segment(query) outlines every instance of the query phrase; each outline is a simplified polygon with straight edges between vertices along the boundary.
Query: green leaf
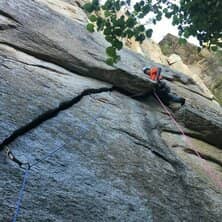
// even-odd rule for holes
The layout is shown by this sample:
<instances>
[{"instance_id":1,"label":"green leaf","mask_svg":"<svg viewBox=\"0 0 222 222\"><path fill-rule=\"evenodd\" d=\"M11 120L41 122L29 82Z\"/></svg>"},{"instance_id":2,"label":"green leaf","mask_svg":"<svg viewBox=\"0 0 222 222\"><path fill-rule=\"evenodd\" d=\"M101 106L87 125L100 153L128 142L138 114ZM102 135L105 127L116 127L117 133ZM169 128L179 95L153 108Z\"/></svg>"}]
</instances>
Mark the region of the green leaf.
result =
<instances>
[{"instance_id":1,"label":"green leaf","mask_svg":"<svg viewBox=\"0 0 222 222\"><path fill-rule=\"evenodd\" d=\"M92 22L96 22L97 21L97 17L94 15L90 15L89 20Z\"/></svg>"},{"instance_id":2,"label":"green leaf","mask_svg":"<svg viewBox=\"0 0 222 222\"><path fill-rule=\"evenodd\" d=\"M115 57L116 55L116 48L112 46L111 46L107 48L106 47L106 51L107 55L111 57Z\"/></svg>"},{"instance_id":3,"label":"green leaf","mask_svg":"<svg viewBox=\"0 0 222 222\"><path fill-rule=\"evenodd\" d=\"M139 2L140 6L144 6L145 2L143 0Z\"/></svg>"},{"instance_id":4,"label":"green leaf","mask_svg":"<svg viewBox=\"0 0 222 222\"><path fill-rule=\"evenodd\" d=\"M115 28L113 32L113 34L118 35L116 36L121 36L122 34L122 29L120 28Z\"/></svg>"},{"instance_id":5,"label":"green leaf","mask_svg":"<svg viewBox=\"0 0 222 222\"><path fill-rule=\"evenodd\" d=\"M218 49L218 47L216 46L212 46L211 49L213 51L217 51Z\"/></svg>"},{"instance_id":6,"label":"green leaf","mask_svg":"<svg viewBox=\"0 0 222 222\"><path fill-rule=\"evenodd\" d=\"M173 18L172 24L174 25L178 25L179 23L179 19L177 15L174 15Z\"/></svg>"},{"instance_id":7,"label":"green leaf","mask_svg":"<svg viewBox=\"0 0 222 222\"><path fill-rule=\"evenodd\" d=\"M109 28L105 28L104 31L104 35L106 35L107 36L112 34L111 29Z\"/></svg>"},{"instance_id":8,"label":"green leaf","mask_svg":"<svg viewBox=\"0 0 222 222\"><path fill-rule=\"evenodd\" d=\"M191 35L190 34L189 30L185 28L184 33L183 34L185 38L187 38Z\"/></svg>"},{"instance_id":9,"label":"green leaf","mask_svg":"<svg viewBox=\"0 0 222 222\"><path fill-rule=\"evenodd\" d=\"M103 7L105 10L112 10L113 6L113 1L111 0L106 0L106 1Z\"/></svg>"},{"instance_id":10,"label":"green leaf","mask_svg":"<svg viewBox=\"0 0 222 222\"><path fill-rule=\"evenodd\" d=\"M135 27L133 30L133 34L134 36L138 36L140 33L140 31Z\"/></svg>"},{"instance_id":11,"label":"green leaf","mask_svg":"<svg viewBox=\"0 0 222 222\"><path fill-rule=\"evenodd\" d=\"M156 16L156 20L159 21L162 19L162 13L160 13Z\"/></svg>"},{"instance_id":12,"label":"green leaf","mask_svg":"<svg viewBox=\"0 0 222 222\"><path fill-rule=\"evenodd\" d=\"M97 22L96 23L97 27L97 31L103 30L105 23L104 19L101 17L97 17Z\"/></svg>"},{"instance_id":13,"label":"green leaf","mask_svg":"<svg viewBox=\"0 0 222 222\"><path fill-rule=\"evenodd\" d=\"M131 29L127 29L125 32L125 35L129 37L127 38L133 38L131 37L135 34L134 33Z\"/></svg>"},{"instance_id":14,"label":"green leaf","mask_svg":"<svg viewBox=\"0 0 222 222\"><path fill-rule=\"evenodd\" d=\"M171 18L172 15L169 13L165 13L165 17L167 18Z\"/></svg>"},{"instance_id":15,"label":"green leaf","mask_svg":"<svg viewBox=\"0 0 222 222\"><path fill-rule=\"evenodd\" d=\"M187 43L187 40L183 38L180 38L179 40L179 44L182 45Z\"/></svg>"},{"instance_id":16,"label":"green leaf","mask_svg":"<svg viewBox=\"0 0 222 222\"><path fill-rule=\"evenodd\" d=\"M141 34L140 37L140 43L142 43L145 39L146 38L144 34Z\"/></svg>"},{"instance_id":17,"label":"green leaf","mask_svg":"<svg viewBox=\"0 0 222 222\"><path fill-rule=\"evenodd\" d=\"M135 27L134 26L136 23L136 19L134 17L130 16L127 20L126 23L129 28Z\"/></svg>"},{"instance_id":18,"label":"green leaf","mask_svg":"<svg viewBox=\"0 0 222 222\"><path fill-rule=\"evenodd\" d=\"M108 18L105 22L105 24L106 28L110 28L111 26L110 18L109 20Z\"/></svg>"},{"instance_id":19,"label":"green leaf","mask_svg":"<svg viewBox=\"0 0 222 222\"><path fill-rule=\"evenodd\" d=\"M120 1L118 0L116 2L115 0L114 6L117 11L119 11L121 7L120 5Z\"/></svg>"},{"instance_id":20,"label":"green leaf","mask_svg":"<svg viewBox=\"0 0 222 222\"><path fill-rule=\"evenodd\" d=\"M141 10L140 4L138 3L137 2L134 6L135 13L136 12L140 12Z\"/></svg>"},{"instance_id":21,"label":"green leaf","mask_svg":"<svg viewBox=\"0 0 222 222\"><path fill-rule=\"evenodd\" d=\"M126 5L126 2L125 1L121 1L120 4L122 6Z\"/></svg>"},{"instance_id":22,"label":"green leaf","mask_svg":"<svg viewBox=\"0 0 222 222\"><path fill-rule=\"evenodd\" d=\"M92 3L93 8L96 12L97 11L100 9L99 0L93 0Z\"/></svg>"},{"instance_id":23,"label":"green leaf","mask_svg":"<svg viewBox=\"0 0 222 222\"><path fill-rule=\"evenodd\" d=\"M110 34L109 36L105 36L105 38L108 42L112 43L113 39L113 38Z\"/></svg>"},{"instance_id":24,"label":"green leaf","mask_svg":"<svg viewBox=\"0 0 222 222\"><path fill-rule=\"evenodd\" d=\"M119 50L122 49L123 45L123 43L117 39L113 41L113 47L114 47Z\"/></svg>"},{"instance_id":25,"label":"green leaf","mask_svg":"<svg viewBox=\"0 0 222 222\"><path fill-rule=\"evenodd\" d=\"M94 24L90 23L88 23L86 28L88 28L86 29L90 32L94 32Z\"/></svg>"},{"instance_id":26,"label":"green leaf","mask_svg":"<svg viewBox=\"0 0 222 222\"><path fill-rule=\"evenodd\" d=\"M121 58L120 57L118 54L117 56L116 56L113 58L114 62L115 63L119 62Z\"/></svg>"},{"instance_id":27,"label":"green leaf","mask_svg":"<svg viewBox=\"0 0 222 222\"><path fill-rule=\"evenodd\" d=\"M139 32L144 32L145 30L145 29L144 25L139 25L137 28Z\"/></svg>"},{"instance_id":28,"label":"green leaf","mask_svg":"<svg viewBox=\"0 0 222 222\"><path fill-rule=\"evenodd\" d=\"M163 11L164 14L168 14L168 9L166 8L164 8Z\"/></svg>"},{"instance_id":29,"label":"green leaf","mask_svg":"<svg viewBox=\"0 0 222 222\"><path fill-rule=\"evenodd\" d=\"M120 27L120 28L124 29L125 25L124 16L121 16L116 22L116 26Z\"/></svg>"},{"instance_id":30,"label":"green leaf","mask_svg":"<svg viewBox=\"0 0 222 222\"><path fill-rule=\"evenodd\" d=\"M93 12L94 9L91 3L87 3L83 5L84 10L88 12L89 13Z\"/></svg>"},{"instance_id":31,"label":"green leaf","mask_svg":"<svg viewBox=\"0 0 222 222\"><path fill-rule=\"evenodd\" d=\"M112 22L114 26L118 24L117 23L116 15L112 15L111 19L111 23Z\"/></svg>"},{"instance_id":32,"label":"green leaf","mask_svg":"<svg viewBox=\"0 0 222 222\"><path fill-rule=\"evenodd\" d=\"M105 18L106 17L112 16L110 15L112 14L108 11L104 11Z\"/></svg>"},{"instance_id":33,"label":"green leaf","mask_svg":"<svg viewBox=\"0 0 222 222\"><path fill-rule=\"evenodd\" d=\"M147 38L151 38L153 31L152 29L148 29L148 31L147 29L145 33Z\"/></svg>"},{"instance_id":34,"label":"green leaf","mask_svg":"<svg viewBox=\"0 0 222 222\"><path fill-rule=\"evenodd\" d=\"M141 44L145 39L145 35L144 34L141 34L137 35L135 40L140 42Z\"/></svg>"},{"instance_id":35,"label":"green leaf","mask_svg":"<svg viewBox=\"0 0 222 222\"><path fill-rule=\"evenodd\" d=\"M146 4L143 8L142 6L142 11L144 15L148 14L150 12L151 8L149 4Z\"/></svg>"},{"instance_id":36,"label":"green leaf","mask_svg":"<svg viewBox=\"0 0 222 222\"><path fill-rule=\"evenodd\" d=\"M142 14L141 11L138 15L138 19L139 17L140 19L144 17L145 16L143 12Z\"/></svg>"},{"instance_id":37,"label":"green leaf","mask_svg":"<svg viewBox=\"0 0 222 222\"><path fill-rule=\"evenodd\" d=\"M110 57L111 58L107 58L106 61L106 63L111 66L114 64L114 59Z\"/></svg>"}]
</instances>

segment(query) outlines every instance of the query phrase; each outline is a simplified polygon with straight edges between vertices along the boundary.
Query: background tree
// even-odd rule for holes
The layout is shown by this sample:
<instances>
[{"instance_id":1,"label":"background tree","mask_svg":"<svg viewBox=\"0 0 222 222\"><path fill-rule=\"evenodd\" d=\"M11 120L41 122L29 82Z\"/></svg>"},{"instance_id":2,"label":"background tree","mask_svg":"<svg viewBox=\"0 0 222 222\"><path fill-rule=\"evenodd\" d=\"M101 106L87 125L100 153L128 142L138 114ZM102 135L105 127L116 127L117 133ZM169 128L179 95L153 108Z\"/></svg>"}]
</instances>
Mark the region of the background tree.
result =
<instances>
[{"instance_id":1,"label":"background tree","mask_svg":"<svg viewBox=\"0 0 222 222\"><path fill-rule=\"evenodd\" d=\"M221 12L222 4L221 0L180 0L180 4L172 3L176 1L158 0L141 0L131 4L131 0L106 0L104 4L100 4L98 0L92 0L91 2L87 3L83 6L89 17L89 22L87 25L87 30L91 32L98 31L102 32L104 34L105 38L111 45L106 50L108 57L106 62L111 65L119 61L120 57L117 53L123 46L123 42L124 38L130 38L135 37L135 40L141 43L147 38L151 38L153 30L149 28L147 29L149 23L141 24L141 20L151 12L153 16L151 22L155 24L162 19L163 14L170 19L172 16L172 24L177 26L179 30L179 34L181 37L180 42L186 42L185 39L192 35L197 37L201 45L207 42L207 46L216 49L216 46L221 46L222 24L222 14Z\"/></svg>"},{"instance_id":2,"label":"background tree","mask_svg":"<svg viewBox=\"0 0 222 222\"><path fill-rule=\"evenodd\" d=\"M181 0L179 7L174 4L170 3L167 8L163 10L168 17L173 17L173 25L177 25L179 31L179 35L185 39L192 35L193 36L197 37L201 46L205 45L206 46L215 50L217 46L222 47L222 0Z\"/></svg>"}]
</instances>

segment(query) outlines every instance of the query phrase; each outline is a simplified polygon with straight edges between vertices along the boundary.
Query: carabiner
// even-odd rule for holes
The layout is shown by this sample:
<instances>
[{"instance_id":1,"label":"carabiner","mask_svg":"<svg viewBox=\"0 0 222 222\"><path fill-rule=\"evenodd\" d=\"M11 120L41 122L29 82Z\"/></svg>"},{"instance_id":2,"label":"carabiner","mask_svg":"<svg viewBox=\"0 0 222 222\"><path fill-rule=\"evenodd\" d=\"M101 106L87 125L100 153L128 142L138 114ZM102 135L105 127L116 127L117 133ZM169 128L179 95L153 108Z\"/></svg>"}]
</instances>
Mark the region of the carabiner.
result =
<instances>
[{"instance_id":1,"label":"carabiner","mask_svg":"<svg viewBox=\"0 0 222 222\"><path fill-rule=\"evenodd\" d=\"M7 145L5 150L7 157L8 155L8 158L14 162L19 165L19 167L26 170L26 169L30 169L31 167L29 163L27 162L28 163L24 163L17 159L8 147L7 148Z\"/></svg>"}]
</instances>

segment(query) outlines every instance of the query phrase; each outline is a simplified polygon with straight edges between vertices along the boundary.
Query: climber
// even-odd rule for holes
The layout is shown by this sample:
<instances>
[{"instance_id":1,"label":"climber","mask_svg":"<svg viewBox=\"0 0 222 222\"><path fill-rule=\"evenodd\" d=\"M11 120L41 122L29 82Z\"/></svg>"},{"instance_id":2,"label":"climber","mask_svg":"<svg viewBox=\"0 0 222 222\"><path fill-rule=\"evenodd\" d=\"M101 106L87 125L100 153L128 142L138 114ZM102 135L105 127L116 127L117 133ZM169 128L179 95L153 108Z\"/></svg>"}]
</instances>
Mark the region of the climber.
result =
<instances>
[{"instance_id":1,"label":"climber","mask_svg":"<svg viewBox=\"0 0 222 222\"><path fill-rule=\"evenodd\" d=\"M185 103L185 98L183 98L174 94L170 93L170 87L165 83L167 82L162 81L163 77L161 74L161 68L157 67L144 67L143 70L144 73L149 76L149 78L157 83L155 90L157 94L166 106L170 105L170 102L173 102L180 103L182 107Z\"/></svg>"}]
</instances>

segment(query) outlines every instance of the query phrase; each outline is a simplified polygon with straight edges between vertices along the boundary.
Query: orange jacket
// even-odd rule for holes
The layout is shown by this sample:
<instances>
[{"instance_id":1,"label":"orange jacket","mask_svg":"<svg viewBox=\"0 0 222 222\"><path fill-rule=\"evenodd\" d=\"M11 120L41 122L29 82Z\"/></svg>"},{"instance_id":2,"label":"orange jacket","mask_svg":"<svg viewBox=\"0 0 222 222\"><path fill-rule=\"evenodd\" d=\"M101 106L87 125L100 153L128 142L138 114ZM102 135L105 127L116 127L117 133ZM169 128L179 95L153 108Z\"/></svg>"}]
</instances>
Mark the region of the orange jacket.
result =
<instances>
[{"instance_id":1,"label":"orange jacket","mask_svg":"<svg viewBox=\"0 0 222 222\"><path fill-rule=\"evenodd\" d=\"M161 69L157 67L152 67L149 72L149 74L148 74L150 79L154 81L157 81L162 79L163 77L160 75Z\"/></svg>"}]
</instances>

